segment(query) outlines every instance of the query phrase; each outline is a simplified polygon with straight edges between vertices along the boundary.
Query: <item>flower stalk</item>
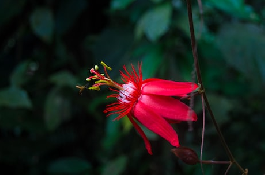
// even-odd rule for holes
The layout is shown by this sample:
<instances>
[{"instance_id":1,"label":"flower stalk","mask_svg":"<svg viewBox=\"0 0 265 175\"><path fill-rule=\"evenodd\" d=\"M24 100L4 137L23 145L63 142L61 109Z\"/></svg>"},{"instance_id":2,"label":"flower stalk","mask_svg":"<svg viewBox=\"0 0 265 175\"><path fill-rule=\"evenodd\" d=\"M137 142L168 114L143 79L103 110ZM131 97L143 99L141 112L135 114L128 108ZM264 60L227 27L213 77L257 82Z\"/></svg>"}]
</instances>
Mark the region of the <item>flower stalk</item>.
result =
<instances>
[{"instance_id":1,"label":"flower stalk","mask_svg":"<svg viewBox=\"0 0 265 175\"><path fill-rule=\"evenodd\" d=\"M202 80L201 75L198 56L197 50L197 46L194 32L194 28L193 24L192 15L191 1L190 0L186 0L187 4L187 10L189 23L191 40L191 45L195 68L197 73L197 77L198 83L199 83L202 90L202 94L205 102L206 107L209 113L213 123L217 131L218 135L225 150L232 164L233 162L243 174L243 175L247 175L248 173L248 169L246 169L244 170L236 160L232 154L229 148L217 123L207 98L206 93L204 89Z\"/></svg>"}]
</instances>

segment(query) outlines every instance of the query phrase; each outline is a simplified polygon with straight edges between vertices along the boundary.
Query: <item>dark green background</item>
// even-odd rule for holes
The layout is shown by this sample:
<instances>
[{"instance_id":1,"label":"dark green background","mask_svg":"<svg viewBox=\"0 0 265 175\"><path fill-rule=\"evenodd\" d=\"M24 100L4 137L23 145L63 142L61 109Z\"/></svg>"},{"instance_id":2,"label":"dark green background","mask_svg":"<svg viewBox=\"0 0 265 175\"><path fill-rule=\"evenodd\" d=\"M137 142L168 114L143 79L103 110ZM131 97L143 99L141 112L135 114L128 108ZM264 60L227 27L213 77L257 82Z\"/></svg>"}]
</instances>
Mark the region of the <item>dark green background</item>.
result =
<instances>
[{"instance_id":1,"label":"dark green background","mask_svg":"<svg viewBox=\"0 0 265 175\"><path fill-rule=\"evenodd\" d=\"M199 165L185 165L170 152L172 147L168 142L147 131L147 135L151 142L154 155L150 156L145 149L143 141L126 118L113 122L114 116L107 118L103 111L106 105L114 101L110 99L106 100L106 96L111 93L106 87L99 92L86 90L80 96L75 85L86 85L85 79L90 76L89 69L102 60L114 69L109 73L114 80L120 81L119 72L123 65L143 63L143 78L155 77L180 81L193 81L193 60L191 52L188 21L185 0L101 0L39 0L0 0L0 174L33 175L49 175L66 174L89 175L171 175L175 174L196 175L203 174ZM227 141L238 162L252 174L265 174L265 142L264 138L265 128L264 88L265 82L265 2L261 0L250 1L236 0L202 0L203 8L203 22L200 17L200 12L197 1L193 0L194 22L203 81L213 111ZM193 148L199 155L202 123L202 113L201 100L199 96L195 98L194 110L198 113L198 121L193 123L193 131L189 132L187 122L173 125L179 134L180 144ZM228 160L220 141L208 115L207 114L203 159L208 160ZM203 165L205 174L224 174L227 165ZM233 166L229 174L242 174Z\"/></svg>"}]
</instances>

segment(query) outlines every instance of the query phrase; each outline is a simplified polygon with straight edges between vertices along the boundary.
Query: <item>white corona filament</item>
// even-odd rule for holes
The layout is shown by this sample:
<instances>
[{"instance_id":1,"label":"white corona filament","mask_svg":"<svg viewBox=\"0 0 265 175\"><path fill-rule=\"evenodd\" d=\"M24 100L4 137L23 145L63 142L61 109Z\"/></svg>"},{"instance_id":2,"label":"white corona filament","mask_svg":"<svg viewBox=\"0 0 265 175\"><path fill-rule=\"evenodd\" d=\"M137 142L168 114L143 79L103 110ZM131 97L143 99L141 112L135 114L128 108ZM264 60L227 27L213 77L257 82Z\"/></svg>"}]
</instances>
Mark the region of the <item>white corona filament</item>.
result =
<instances>
[{"instance_id":1,"label":"white corona filament","mask_svg":"<svg viewBox=\"0 0 265 175\"><path fill-rule=\"evenodd\" d=\"M130 99L134 98L133 97L133 94L136 89L135 85L131 82L127 83L122 85L123 90L120 90L118 100L120 100L120 102L125 103L130 103Z\"/></svg>"}]
</instances>

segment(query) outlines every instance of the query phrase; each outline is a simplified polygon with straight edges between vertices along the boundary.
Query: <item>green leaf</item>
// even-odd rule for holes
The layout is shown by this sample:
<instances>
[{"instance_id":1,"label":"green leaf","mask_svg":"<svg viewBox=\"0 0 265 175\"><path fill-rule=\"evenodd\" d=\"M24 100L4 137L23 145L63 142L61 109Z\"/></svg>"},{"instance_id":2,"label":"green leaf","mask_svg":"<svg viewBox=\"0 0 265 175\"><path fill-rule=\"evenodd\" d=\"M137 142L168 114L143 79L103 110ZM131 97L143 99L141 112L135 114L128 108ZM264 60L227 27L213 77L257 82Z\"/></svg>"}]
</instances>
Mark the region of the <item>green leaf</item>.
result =
<instances>
[{"instance_id":1,"label":"green leaf","mask_svg":"<svg viewBox=\"0 0 265 175\"><path fill-rule=\"evenodd\" d=\"M71 110L70 103L69 99L68 99L64 96L60 94L60 89L58 88L53 88L49 93L46 100L45 107L45 113L44 117L46 126L48 130L53 130L57 128L62 122L69 119L70 117Z\"/></svg>"},{"instance_id":2,"label":"green leaf","mask_svg":"<svg viewBox=\"0 0 265 175\"><path fill-rule=\"evenodd\" d=\"M211 4L215 6L220 9L227 11L231 11L235 9L240 9L243 5L244 7L244 1L242 0L222 0L221 2L214 0L207 0L206 3L207 1Z\"/></svg>"},{"instance_id":3,"label":"green leaf","mask_svg":"<svg viewBox=\"0 0 265 175\"><path fill-rule=\"evenodd\" d=\"M208 31L207 26L203 23L201 23L201 19L200 19L199 15L194 15L193 18L193 22L195 35L196 39L200 39L200 37L205 37L203 38L210 37L211 37L211 35ZM189 22L187 14L186 13L184 14L180 14L176 17L178 18L172 22L175 27L176 25L178 29L179 28L189 37L190 37L190 33ZM191 11L193 11L193 14L198 14L199 12L198 8Z\"/></svg>"},{"instance_id":4,"label":"green leaf","mask_svg":"<svg viewBox=\"0 0 265 175\"><path fill-rule=\"evenodd\" d=\"M217 122L220 126L230 121L229 114L229 112L233 109L236 104L236 101L234 100L232 100L222 96L214 94L209 94L211 93L207 94L208 99L211 104L211 108L215 115L215 118Z\"/></svg>"},{"instance_id":5,"label":"green leaf","mask_svg":"<svg viewBox=\"0 0 265 175\"><path fill-rule=\"evenodd\" d=\"M54 21L53 14L51 10L47 8L38 8L34 10L34 11L31 15L30 20L30 24L33 30L33 32L45 42L49 43L51 42L54 30Z\"/></svg>"},{"instance_id":6,"label":"green leaf","mask_svg":"<svg viewBox=\"0 0 265 175\"><path fill-rule=\"evenodd\" d=\"M12 86L19 87L23 85L28 80L29 76L26 75L28 68L29 65L27 61L23 62L17 65L13 72L12 73L10 77L10 82Z\"/></svg>"},{"instance_id":7,"label":"green leaf","mask_svg":"<svg viewBox=\"0 0 265 175\"><path fill-rule=\"evenodd\" d=\"M22 11L25 4L26 0L1 0L0 3L0 26L5 26L3 25L13 17L16 15L17 15Z\"/></svg>"},{"instance_id":8,"label":"green leaf","mask_svg":"<svg viewBox=\"0 0 265 175\"><path fill-rule=\"evenodd\" d=\"M18 108L18 107L30 109L32 108L32 104L31 101L28 96L27 92L21 89L14 87L10 87L5 89L0 90L0 106L12 107L13 108Z\"/></svg>"},{"instance_id":9,"label":"green leaf","mask_svg":"<svg viewBox=\"0 0 265 175\"><path fill-rule=\"evenodd\" d=\"M93 46L92 51L94 55L97 62L104 61L115 70L123 66L124 64L124 59L129 60L128 56L128 52L132 49L131 48L133 41L133 36L132 31L130 28L120 27L114 27L112 28L108 28L102 32L97 41ZM111 74L115 74L113 73L119 74L118 71L113 71L109 73ZM115 64L110 64L113 63Z\"/></svg>"},{"instance_id":10,"label":"green leaf","mask_svg":"<svg viewBox=\"0 0 265 175\"><path fill-rule=\"evenodd\" d=\"M112 0L111 3L111 9L114 10L123 10L133 2L136 0Z\"/></svg>"},{"instance_id":11,"label":"green leaf","mask_svg":"<svg viewBox=\"0 0 265 175\"><path fill-rule=\"evenodd\" d=\"M58 72L52 75L49 80L53 83L57 85L57 86L61 86L75 88L75 87L77 84L77 82L76 77L69 72L67 71L61 71L59 72Z\"/></svg>"},{"instance_id":12,"label":"green leaf","mask_svg":"<svg viewBox=\"0 0 265 175\"><path fill-rule=\"evenodd\" d=\"M163 1L164 0L150 0L154 3L159 3Z\"/></svg>"},{"instance_id":13,"label":"green leaf","mask_svg":"<svg viewBox=\"0 0 265 175\"><path fill-rule=\"evenodd\" d=\"M240 18L252 20L258 20L258 18L257 14L255 14L251 6L246 5L244 2L244 0L224 0L220 1L214 0L207 0L206 3L210 5L226 12L233 16Z\"/></svg>"},{"instance_id":14,"label":"green leaf","mask_svg":"<svg viewBox=\"0 0 265 175\"><path fill-rule=\"evenodd\" d=\"M224 25L221 29L218 35L217 39L217 43L227 63L234 68L244 74L244 76L253 82L257 83L258 87L261 81L265 82L265 74L264 70L265 56L265 51L263 46L265 45L265 40L264 31L258 26L251 24L239 24L235 23L235 24Z\"/></svg>"},{"instance_id":15,"label":"green leaf","mask_svg":"<svg viewBox=\"0 0 265 175\"><path fill-rule=\"evenodd\" d=\"M120 131L121 122L119 121L112 121L118 116L116 115L112 115L108 117L106 121L106 136L102 139L102 143L105 150L111 150L114 145L118 141L122 134L121 129Z\"/></svg>"},{"instance_id":16,"label":"green leaf","mask_svg":"<svg viewBox=\"0 0 265 175\"><path fill-rule=\"evenodd\" d=\"M127 157L123 156L121 156L107 163L105 167L104 168L103 173L102 171L101 175L110 175L108 174L115 175L119 175L123 173L126 167L127 159Z\"/></svg>"},{"instance_id":17,"label":"green leaf","mask_svg":"<svg viewBox=\"0 0 265 175\"><path fill-rule=\"evenodd\" d=\"M144 132L146 136L149 140L154 141L158 139L159 138L157 134L156 134L150 130L146 128L146 127L139 123L138 124Z\"/></svg>"},{"instance_id":18,"label":"green leaf","mask_svg":"<svg viewBox=\"0 0 265 175\"><path fill-rule=\"evenodd\" d=\"M138 39L142 36L143 33L146 33L145 34L149 40L154 41L158 40L158 39L168 31L170 23L172 12L172 6L168 3L166 3L158 6L149 10L142 16L137 25L136 28L135 34Z\"/></svg>"},{"instance_id":19,"label":"green leaf","mask_svg":"<svg viewBox=\"0 0 265 175\"><path fill-rule=\"evenodd\" d=\"M90 103L87 104L87 108L89 113L93 113L93 117L97 120L102 122L103 119L102 118L103 111L101 110L99 111L101 105L106 104L106 102L109 103L111 103L115 101L114 99L107 99L106 101L107 96L111 94L108 93L101 93L97 95L97 98L94 98L90 99Z\"/></svg>"},{"instance_id":20,"label":"green leaf","mask_svg":"<svg viewBox=\"0 0 265 175\"><path fill-rule=\"evenodd\" d=\"M157 72L157 71L161 65L163 59L163 55L161 47L159 44L142 44L135 50L134 55L136 57L138 57L138 60L142 60L142 67L145 69L142 69L142 73L143 79L154 77Z\"/></svg>"},{"instance_id":21,"label":"green leaf","mask_svg":"<svg viewBox=\"0 0 265 175\"><path fill-rule=\"evenodd\" d=\"M66 0L62 1L56 14L56 31L59 35L63 35L64 34L73 26L75 22L78 17L86 7L87 5L87 1L83 0Z\"/></svg>"},{"instance_id":22,"label":"green leaf","mask_svg":"<svg viewBox=\"0 0 265 175\"><path fill-rule=\"evenodd\" d=\"M133 129L133 126L129 119L127 118L129 117L123 117L120 121L122 122L123 130L126 134L127 133L131 130L132 127Z\"/></svg>"},{"instance_id":23,"label":"green leaf","mask_svg":"<svg viewBox=\"0 0 265 175\"><path fill-rule=\"evenodd\" d=\"M55 65L59 67L65 66L71 62L73 62L70 60L74 59L72 54L68 52L68 50L65 44L62 40L62 38L57 37L55 41L55 54L57 58L56 61Z\"/></svg>"},{"instance_id":24,"label":"green leaf","mask_svg":"<svg viewBox=\"0 0 265 175\"><path fill-rule=\"evenodd\" d=\"M69 157L67 158L63 158L55 161L50 164L48 168L48 173L51 174L75 174L88 173L90 170L92 168L90 163L85 160L78 158L73 157Z\"/></svg>"},{"instance_id":25,"label":"green leaf","mask_svg":"<svg viewBox=\"0 0 265 175\"><path fill-rule=\"evenodd\" d=\"M44 133L47 131L44 125L43 124L43 119L40 117L33 115L28 115L30 114L29 111L23 110L25 109L4 108L0 108L0 126L2 129L17 130L18 130L18 136L20 133L20 131L27 130L25 131L31 132L35 134Z\"/></svg>"}]
</instances>

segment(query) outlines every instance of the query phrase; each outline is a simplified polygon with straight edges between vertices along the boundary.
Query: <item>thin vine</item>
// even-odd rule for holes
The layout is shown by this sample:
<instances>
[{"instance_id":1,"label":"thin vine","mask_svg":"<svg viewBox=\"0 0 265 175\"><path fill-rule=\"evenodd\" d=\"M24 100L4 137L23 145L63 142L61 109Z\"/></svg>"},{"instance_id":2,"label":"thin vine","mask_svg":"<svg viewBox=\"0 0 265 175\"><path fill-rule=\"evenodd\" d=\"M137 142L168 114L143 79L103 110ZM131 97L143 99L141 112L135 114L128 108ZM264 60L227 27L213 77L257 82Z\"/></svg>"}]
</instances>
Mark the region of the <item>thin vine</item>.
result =
<instances>
[{"instance_id":1,"label":"thin vine","mask_svg":"<svg viewBox=\"0 0 265 175\"><path fill-rule=\"evenodd\" d=\"M240 165L236 160L232 154L229 148L217 123L213 113L210 106L203 84L200 69L196 41L194 31L194 27L192 17L192 11L191 2L190 0L186 0L187 4L187 10L189 23L191 42L192 53L193 55L195 68L197 73L197 80L201 87L201 91L205 104L206 107L209 113L213 123L217 131L218 135L225 150L228 156L232 166L232 164L235 164L238 168L243 174L243 175L247 175L248 173L248 169L243 169Z\"/></svg>"}]
</instances>

